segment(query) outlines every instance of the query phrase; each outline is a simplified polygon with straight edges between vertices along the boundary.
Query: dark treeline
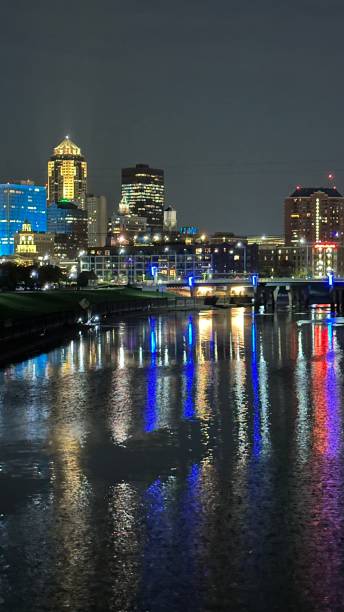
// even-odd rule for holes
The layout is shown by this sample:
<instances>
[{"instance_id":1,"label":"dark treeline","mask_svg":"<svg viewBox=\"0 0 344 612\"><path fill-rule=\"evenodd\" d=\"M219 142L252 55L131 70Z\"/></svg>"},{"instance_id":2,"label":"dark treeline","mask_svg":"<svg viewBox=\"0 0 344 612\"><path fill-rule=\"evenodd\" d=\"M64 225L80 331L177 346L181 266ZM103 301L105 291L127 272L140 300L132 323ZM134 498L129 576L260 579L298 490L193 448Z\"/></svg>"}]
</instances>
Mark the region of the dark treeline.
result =
<instances>
[{"instance_id":1,"label":"dark treeline","mask_svg":"<svg viewBox=\"0 0 344 612\"><path fill-rule=\"evenodd\" d=\"M93 271L84 271L78 274L72 275L64 270L57 266L51 265L36 266L36 265L27 266L19 265L13 262L5 262L0 265L0 291L14 291L19 289L28 290L37 290L45 288L58 288L68 286L87 287L89 282L97 279Z\"/></svg>"},{"instance_id":2,"label":"dark treeline","mask_svg":"<svg viewBox=\"0 0 344 612\"><path fill-rule=\"evenodd\" d=\"M67 282L68 278L64 272L57 266L50 265L40 266L28 266L18 265L12 262L0 263L0 290L5 291L13 291L20 288L24 290L32 290L44 288L48 284L60 286L63 283Z\"/></svg>"}]
</instances>

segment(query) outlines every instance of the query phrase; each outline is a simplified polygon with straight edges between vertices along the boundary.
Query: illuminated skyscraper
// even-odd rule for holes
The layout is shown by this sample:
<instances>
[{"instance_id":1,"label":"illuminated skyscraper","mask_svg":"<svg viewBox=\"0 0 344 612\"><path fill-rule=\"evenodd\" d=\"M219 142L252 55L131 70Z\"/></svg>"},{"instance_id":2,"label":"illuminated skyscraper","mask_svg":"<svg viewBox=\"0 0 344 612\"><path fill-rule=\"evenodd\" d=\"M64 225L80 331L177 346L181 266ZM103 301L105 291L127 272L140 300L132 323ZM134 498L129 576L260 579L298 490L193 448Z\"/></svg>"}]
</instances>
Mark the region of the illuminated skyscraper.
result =
<instances>
[{"instance_id":1,"label":"illuminated skyscraper","mask_svg":"<svg viewBox=\"0 0 344 612\"><path fill-rule=\"evenodd\" d=\"M68 136L54 149L53 155L50 158L48 164L48 204L70 201L75 203L85 210L85 206L87 187L87 163L84 157L81 153L81 149L70 140Z\"/></svg>"},{"instance_id":2,"label":"illuminated skyscraper","mask_svg":"<svg viewBox=\"0 0 344 612\"><path fill-rule=\"evenodd\" d=\"M0 256L5 255L10 255L14 253L14 236L16 232L20 231L24 222L30 223L34 232L45 232L47 225L46 189L42 186L37 186L29 181L14 184L10 183L0 185Z\"/></svg>"},{"instance_id":3,"label":"illuminated skyscraper","mask_svg":"<svg viewBox=\"0 0 344 612\"><path fill-rule=\"evenodd\" d=\"M164 170L150 168L149 165L139 164L134 167L122 169L122 202L125 201L129 208L129 214L142 218L146 218L148 227L153 231L162 231L163 227L164 191Z\"/></svg>"}]
</instances>

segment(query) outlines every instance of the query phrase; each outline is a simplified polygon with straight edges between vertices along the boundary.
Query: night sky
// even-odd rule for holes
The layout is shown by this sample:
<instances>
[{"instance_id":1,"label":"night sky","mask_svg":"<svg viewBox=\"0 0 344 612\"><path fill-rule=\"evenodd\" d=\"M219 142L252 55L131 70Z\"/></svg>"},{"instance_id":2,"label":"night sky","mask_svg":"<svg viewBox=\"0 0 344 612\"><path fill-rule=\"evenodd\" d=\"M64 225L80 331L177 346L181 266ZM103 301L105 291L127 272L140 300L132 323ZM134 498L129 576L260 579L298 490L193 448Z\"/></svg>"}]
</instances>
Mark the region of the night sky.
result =
<instances>
[{"instance_id":1,"label":"night sky","mask_svg":"<svg viewBox=\"0 0 344 612\"><path fill-rule=\"evenodd\" d=\"M1 117L0 180L31 177L38 182L46 183L46 164L53 147L67 134L80 146L89 163L89 191L106 194L112 206L120 198L120 167L137 163L146 163L166 170L167 203L177 207L179 223L196 224L206 231L226 230L241 233L277 233L283 230L282 202L295 184L316 185L326 184L327 171L335 170L338 190L344 190L343 100L344 96L344 0L130 0L60 0L56 2L33 0L2 0L0 50L2 83L0 103Z\"/></svg>"}]
</instances>

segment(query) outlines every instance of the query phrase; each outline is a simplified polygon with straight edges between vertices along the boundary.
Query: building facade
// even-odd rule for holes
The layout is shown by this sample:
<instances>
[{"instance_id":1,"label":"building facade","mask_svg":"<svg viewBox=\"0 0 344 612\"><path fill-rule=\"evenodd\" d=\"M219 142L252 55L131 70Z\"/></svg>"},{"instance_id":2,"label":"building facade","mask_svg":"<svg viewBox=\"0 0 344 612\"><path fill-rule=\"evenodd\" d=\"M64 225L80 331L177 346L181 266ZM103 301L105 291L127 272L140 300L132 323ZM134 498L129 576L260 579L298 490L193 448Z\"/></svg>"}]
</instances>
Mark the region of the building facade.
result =
<instances>
[{"instance_id":1,"label":"building facade","mask_svg":"<svg viewBox=\"0 0 344 612\"><path fill-rule=\"evenodd\" d=\"M99 280L117 283L139 283L147 281L168 282L185 279L189 277L200 278L211 273L211 266L210 259L201 258L191 253L166 252L125 254L109 250L103 253L83 255L80 259L80 271L94 271Z\"/></svg>"},{"instance_id":2,"label":"building facade","mask_svg":"<svg viewBox=\"0 0 344 612\"><path fill-rule=\"evenodd\" d=\"M286 246L263 245L259 247L259 263L258 268L259 274L263 277L305 278L309 277L318 278L326 278L328 272L331 271L337 276L342 277L344 274L344 246L338 243L319 243L298 244Z\"/></svg>"},{"instance_id":3,"label":"building facade","mask_svg":"<svg viewBox=\"0 0 344 612\"><path fill-rule=\"evenodd\" d=\"M47 212L46 191L45 187L35 185L32 183L23 181L22 183L12 183L0 184L0 256L13 255L15 250L14 238L15 234L21 230L22 226L25 222L29 222L34 232L45 232L47 228Z\"/></svg>"},{"instance_id":4,"label":"building facade","mask_svg":"<svg viewBox=\"0 0 344 612\"><path fill-rule=\"evenodd\" d=\"M122 169L122 187L121 196L122 202L125 202L129 209L129 214L137 217L146 218L148 227L153 232L161 232L163 229L163 215L165 194L164 179L164 170L151 168L147 165L139 164L134 167L126 168Z\"/></svg>"},{"instance_id":5,"label":"building facade","mask_svg":"<svg viewBox=\"0 0 344 612\"><path fill-rule=\"evenodd\" d=\"M15 254L20 256L24 260L32 262L43 260L48 261L52 259L54 254L54 235L48 232L33 232L30 224L26 222L23 225L20 231L14 235Z\"/></svg>"},{"instance_id":6,"label":"building facade","mask_svg":"<svg viewBox=\"0 0 344 612\"><path fill-rule=\"evenodd\" d=\"M88 232L87 212L72 203L58 204L54 203L49 206L47 210L47 223L48 231L54 234L54 250L56 258L60 261L64 259L72 260L77 258L79 252L87 249Z\"/></svg>"},{"instance_id":7,"label":"building facade","mask_svg":"<svg viewBox=\"0 0 344 612\"><path fill-rule=\"evenodd\" d=\"M257 272L258 268L258 246L255 244L248 245L246 240L242 239L209 240L209 243L198 247L196 252L204 252L212 255L212 267L215 275L230 275Z\"/></svg>"},{"instance_id":8,"label":"building facade","mask_svg":"<svg viewBox=\"0 0 344 612\"><path fill-rule=\"evenodd\" d=\"M107 201L105 196L88 195L86 199L86 207L88 219L88 246L90 247L105 246L107 237L108 228Z\"/></svg>"},{"instance_id":9,"label":"building facade","mask_svg":"<svg viewBox=\"0 0 344 612\"><path fill-rule=\"evenodd\" d=\"M129 282L140 282L150 278L146 270L151 265L157 269L157 276L160 281L183 280L190 275L200 279L209 276L213 278L252 272L257 272L258 266L258 245L248 245L242 242L209 242L188 244L184 241L175 242L128 244L123 241L121 245L112 246L108 245L102 248L88 249L88 255L83 257L83 262L88 266L92 264L91 268L84 268L94 270L98 277L108 280L125 275L129 278ZM145 279L141 276L145 274ZM128 268L129 272L125 272Z\"/></svg>"},{"instance_id":10,"label":"building facade","mask_svg":"<svg viewBox=\"0 0 344 612\"><path fill-rule=\"evenodd\" d=\"M110 243L112 238L116 241L132 241L136 240L138 236L147 232L147 222L146 218L138 217L135 215L123 215L116 213L114 213L111 218L111 232Z\"/></svg>"},{"instance_id":11,"label":"building facade","mask_svg":"<svg viewBox=\"0 0 344 612\"><path fill-rule=\"evenodd\" d=\"M164 210L164 230L167 232L176 232L177 230L177 214L175 209L170 206Z\"/></svg>"},{"instance_id":12,"label":"building facade","mask_svg":"<svg viewBox=\"0 0 344 612\"><path fill-rule=\"evenodd\" d=\"M57 203L63 201L68 201L73 202L84 209L86 205L87 181L87 163L81 152L81 149L67 137L54 149L54 151L48 162L48 204Z\"/></svg>"},{"instance_id":13,"label":"building facade","mask_svg":"<svg viewBox=\"0 0 344 612\"><path fill-rule=\"evenodd\" d=\"M336 188L306 188L298 187L285 201L285 245L297 244L301 242L309 243L326 242L342 242L344 238L344 197L340 194Z\"/></svg>"},{"instance_id":14,"label":"building facade","mask_svg":"<svg viewBox=\"0 0 344 612\"><path fill-rule=\"evenodd\" d=\"M252 236L252 235L247 237L247 242L249 245L252 244L256 244L259 246L269 245L271 246L273 245L278 246L284 246L285 244L285 240L284 236L278 235L260 235Z\"/></svg>"}]
</instances>

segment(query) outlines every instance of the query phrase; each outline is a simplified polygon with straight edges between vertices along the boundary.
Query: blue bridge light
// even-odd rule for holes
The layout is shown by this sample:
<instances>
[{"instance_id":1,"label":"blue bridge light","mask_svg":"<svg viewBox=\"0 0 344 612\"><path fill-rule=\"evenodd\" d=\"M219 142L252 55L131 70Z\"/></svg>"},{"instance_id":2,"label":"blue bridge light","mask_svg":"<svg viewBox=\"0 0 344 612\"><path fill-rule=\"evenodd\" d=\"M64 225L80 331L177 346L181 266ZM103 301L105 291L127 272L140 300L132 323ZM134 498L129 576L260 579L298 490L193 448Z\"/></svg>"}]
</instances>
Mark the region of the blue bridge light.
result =
<instances>
[{"instance_id":1,"label":"blue bridge light","mask_svg":"<svg viewBox=\"0 0 344 612\"><path fill-rule=\"evenodd\" d=\"M327 274L328 280L328 284L330 288L334 286L334 275L333 271L329 271Z\"/></svg>"},{"instance_id":2,"label":"blue bridge light","mask_svg":"<svg viewBox=\"0 0 344 612\"><path fill-rule=\"evenodd\" d=\"M252 284L253 287L257 287L258 285L258 281L259 277L258 274L252 274L251 280Z\"/></svg>"}]
</instances>

